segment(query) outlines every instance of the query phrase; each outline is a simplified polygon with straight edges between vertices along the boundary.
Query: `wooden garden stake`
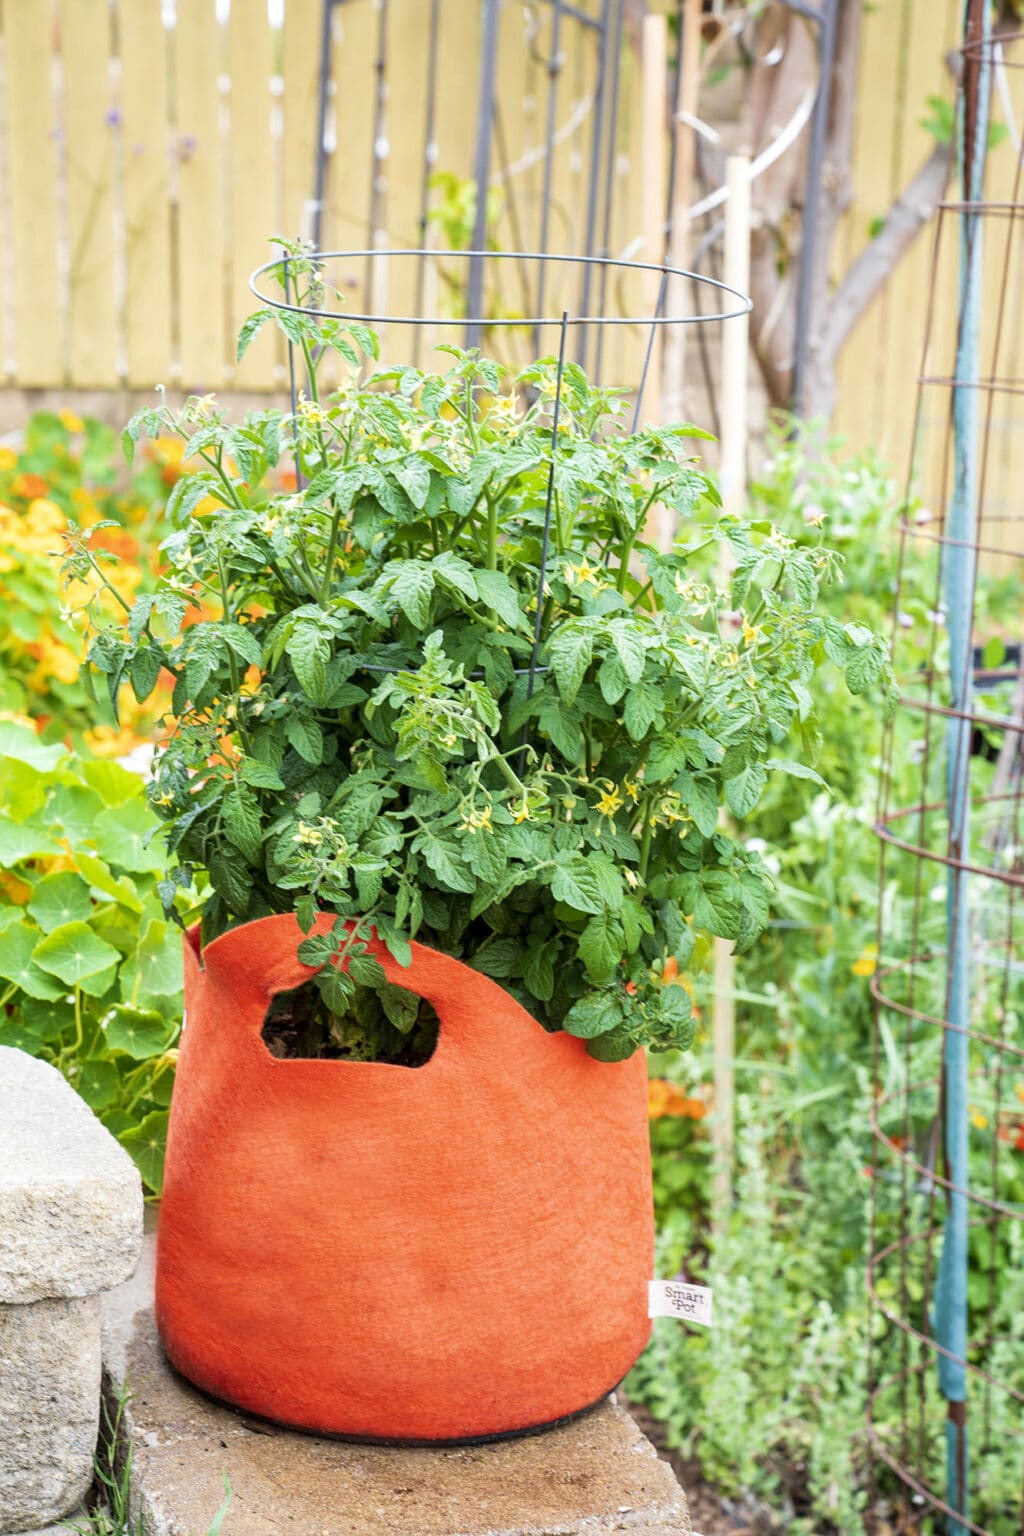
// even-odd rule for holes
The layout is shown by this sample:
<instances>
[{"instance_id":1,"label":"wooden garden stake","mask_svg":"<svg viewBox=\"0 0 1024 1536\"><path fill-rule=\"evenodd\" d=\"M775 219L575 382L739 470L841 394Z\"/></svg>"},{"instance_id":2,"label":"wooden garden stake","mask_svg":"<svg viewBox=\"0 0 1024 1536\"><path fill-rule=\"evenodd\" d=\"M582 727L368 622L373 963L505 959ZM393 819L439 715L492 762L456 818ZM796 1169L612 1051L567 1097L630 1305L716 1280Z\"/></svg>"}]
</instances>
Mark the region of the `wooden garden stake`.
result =
<instances>
[{"instance_id":1,"label":"wooden garden stake","mask_svg":"<svg viewBox=\"0 0 1024 1536\"><path fill-rule=\"evenodd\" d=\"M716 937L714 947L713 1068L715 1113L712 1128L713 1147L712 1204L714 1224L719 1230L727 1221L732 1198L733 1178L735 1082L735 956L728 941ZM745 315L727 322L723 327L720 486L724 514L741 512L745 502L749 320ZM724 270L724 283L743 294L748 291L750 264L750 159L743 154L728 158ZM718 584L727 588L731 575L727 546L721 545L718 570Z\"/></svg>"},{"instance_id":2,"label":"wooden garden stake","mask_svg":"<svg viewBox=\"0 0 1024 1536\"><path fill-rule=\"evenodd\" d=\"M642 170L643 262L660 264L664 258L664 232L666 171L664 114L667 91L667 24L664 14L648 14L643 18L642 39ZM641 414L643 422L656 423L661 421L662 328L657 326L644 390ZM658 302L661 277L659 271L645 274L643 304L646 313L653 316ZM648 341L647 329L641 326L641 343L645 349Z\"/></svg>"},{"instance_id":3,"label":"wooden garden stake","mask_svg":"<svg viewBox=\"0 0 1024 1536\"><path fill-rule=\"evenodd\" d=\"M702 0L685 0L679 41L681 70L675 120L671 128L676 145L671 193L667 263L673 268L687 268L690 256L690 207L693 202L696 156L696 131L693 125L698 105ZM689 414L684 407L685 359L687 326L669 326L665 342L663 372L664 411L666 421L688 420ZM669 311L685 309L689 296L682 290L682 279L669 279L668 296Z\"/></svg>"}]
</instances>

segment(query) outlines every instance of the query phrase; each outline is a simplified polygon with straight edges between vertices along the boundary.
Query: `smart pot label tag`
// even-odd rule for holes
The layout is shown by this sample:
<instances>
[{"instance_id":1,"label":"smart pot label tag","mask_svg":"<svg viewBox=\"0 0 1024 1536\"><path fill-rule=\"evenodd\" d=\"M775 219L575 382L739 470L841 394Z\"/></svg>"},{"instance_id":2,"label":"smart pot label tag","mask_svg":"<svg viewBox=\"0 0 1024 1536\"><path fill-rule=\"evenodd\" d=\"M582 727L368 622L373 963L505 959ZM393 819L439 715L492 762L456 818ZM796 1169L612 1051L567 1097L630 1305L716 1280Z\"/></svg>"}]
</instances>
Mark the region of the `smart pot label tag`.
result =
<instances>
[{"instance_id":1,"label":"smart pot label tag","mask_svg":"<svg viewBox=\"0 0 1024 1536\"><path fill-rule=\"evenodd\" d=\"M712 1292L710 1288L690 1284L676 1280L652 1280L648 1282L649 1296L649 1307L648 1314L650 1318L669 1317L710 1327L712 1323Z\"/></svg>"}]
</instances>

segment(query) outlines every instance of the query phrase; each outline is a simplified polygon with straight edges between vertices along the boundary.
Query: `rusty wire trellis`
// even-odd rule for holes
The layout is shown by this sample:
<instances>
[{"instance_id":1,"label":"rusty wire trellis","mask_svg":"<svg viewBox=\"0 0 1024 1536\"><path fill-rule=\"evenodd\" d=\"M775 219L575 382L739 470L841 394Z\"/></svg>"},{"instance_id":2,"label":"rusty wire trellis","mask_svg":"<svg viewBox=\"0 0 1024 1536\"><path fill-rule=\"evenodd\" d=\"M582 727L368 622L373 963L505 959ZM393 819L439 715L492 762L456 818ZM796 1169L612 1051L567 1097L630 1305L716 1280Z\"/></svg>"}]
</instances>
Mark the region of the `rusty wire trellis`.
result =
<instances>
[{"instance_id":1,"label":"rusty wire trellis","mask_svg":"<svg viewBox=\"0 0 1024 1536\"><path fill-rule=\"evenodd\" d=\"M963 194L942 203L936 229L927 335L918 388L914 439L920 455L930 432L944 433L944 474L932 512L907 500L902 521L894 648L904 690L903 704L887 730L877 829L882 841L876 1010L873 1129L877 1143L869 1274L873 1319L870 1370L869 1431L877 1484L895 1478L907 1529L998 1536L1024 1531L1024 924L1024 602L1024 496L1011 505L996 500L993 471L1006 446L996 429L998 399L1024 431L1024 379L1004 374L1002 361L1024 316L1024 70L1009 38L993 39L984 0L966 0L963 80L957 118ZM1016 169L1010 202L985 201L984 182L993 76L997 84ZM953 257L959 263L961 300L954 328L935 309L939 270Z\"/></svg>"},{"instance_id":2,"label":"rusty wire trellis","mask_svg":"<svg viewBox=\"0 0 1024 1536\"><path fill-rule=\"evenodd\" d=\"M597 310L605 314L614 198L624 0L596 0L589 8L564 0L534 0L521 6L529 52L544 74L543 135L534 152L541 168L542 188L535 209L521 206L506 143L505 107L497 91L500 16L505 0L479 0L481 27L479 70L475 101L466 103L467 137L472 143L472 174L477 189L492 187L497 176L507 201L507 215L517 250L553 251L553 175L559 141L567 126L559 117L559 89L573 65L580 69L579 50L590 51L579 154L583 163L583 207L575 256L606 258L605 265L582 265L580 294L570 305L584 315L593 309L592 280L598 284ZM438 53L445 32L466 18L465 0L429 0L429 39L425 61L425 96L416 245L420 252L411 307L418 316L427 312L433 173L440 168L435 133L438 108ZM393 46L389 24L389 0L378 0L373 65L375 80L370 196L366 222L367 247L396 244L382 237L387 189L389 68ZM334 22L357 0L323 0L311 225L313 247L320 250L327 197ZM488 197L477 194L466 281L466 313L477 318L485 315L484 277L488 240ZM542 314L553 306L547 289L550 271L545 263L516 264L517 297L525 313ZM366 251L361 286L361 307L380 314L389 307L375 250ZM480 345L481 319L466 323L466 345ZM577 361L586 364L587 331L579 331ZM534 331L534 351L540 350L540 329Z\"/></svg>"}]
</instances>

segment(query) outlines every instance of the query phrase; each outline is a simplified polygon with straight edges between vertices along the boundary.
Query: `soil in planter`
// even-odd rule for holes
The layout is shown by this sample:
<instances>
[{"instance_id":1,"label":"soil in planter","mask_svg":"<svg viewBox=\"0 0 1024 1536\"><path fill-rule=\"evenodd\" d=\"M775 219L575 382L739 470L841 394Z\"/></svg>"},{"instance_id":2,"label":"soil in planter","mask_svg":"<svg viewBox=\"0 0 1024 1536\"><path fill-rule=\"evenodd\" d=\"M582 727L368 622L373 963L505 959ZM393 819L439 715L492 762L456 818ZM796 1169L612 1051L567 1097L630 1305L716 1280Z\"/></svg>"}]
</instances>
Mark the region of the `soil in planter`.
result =
<instances>
[{"instance_id":1,"label":"soil in planter","mask_svg":"<svg viewBox=\"0 0 1024 1536\"><path fill-rule=\"evenodd\" d=\"M393 1010L401 1020L400 1028L388 1017L378 992L370 988L358 988L347 1013L340 1017L330 1012L312 980L292 990L275 994L263 1022L262 1037L271 1055L279 1059L316 1059L379 1062L415 1068L424 1065L433 1055L441 1022L432 1006L427 1001L402 992L403 1008Z\"/></svg>"}]
</instances>

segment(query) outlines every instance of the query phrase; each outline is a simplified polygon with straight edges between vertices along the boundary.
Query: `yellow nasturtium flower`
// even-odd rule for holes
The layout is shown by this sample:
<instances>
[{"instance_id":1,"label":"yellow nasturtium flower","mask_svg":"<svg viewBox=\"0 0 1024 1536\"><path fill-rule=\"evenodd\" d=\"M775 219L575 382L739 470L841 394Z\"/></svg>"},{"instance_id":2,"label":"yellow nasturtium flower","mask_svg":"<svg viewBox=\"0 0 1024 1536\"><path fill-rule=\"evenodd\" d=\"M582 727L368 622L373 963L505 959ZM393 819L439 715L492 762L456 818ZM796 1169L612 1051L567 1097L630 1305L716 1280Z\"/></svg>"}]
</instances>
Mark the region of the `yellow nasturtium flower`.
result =
<instances>
[{"instance_id":1,"label":"yellow nasturtium flower","mask_svg":"<svg viewBox=\"0 0 1024 1536\"><path fill-rule=\"evenodd\" d=\"M852 974L859 977L872 977L877 969L877 947L873 945L866 945L851 966Z\"/></svg>"}]
</instances>

